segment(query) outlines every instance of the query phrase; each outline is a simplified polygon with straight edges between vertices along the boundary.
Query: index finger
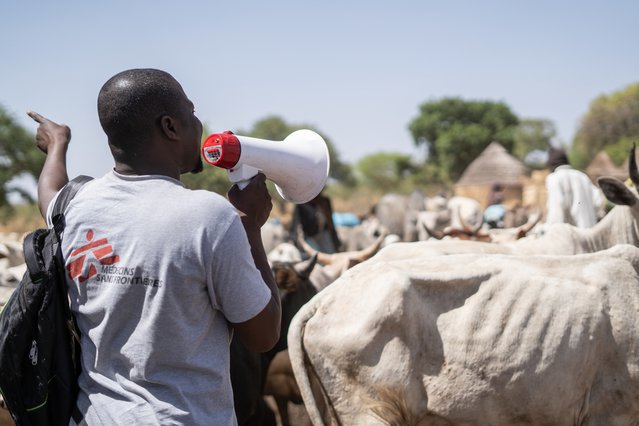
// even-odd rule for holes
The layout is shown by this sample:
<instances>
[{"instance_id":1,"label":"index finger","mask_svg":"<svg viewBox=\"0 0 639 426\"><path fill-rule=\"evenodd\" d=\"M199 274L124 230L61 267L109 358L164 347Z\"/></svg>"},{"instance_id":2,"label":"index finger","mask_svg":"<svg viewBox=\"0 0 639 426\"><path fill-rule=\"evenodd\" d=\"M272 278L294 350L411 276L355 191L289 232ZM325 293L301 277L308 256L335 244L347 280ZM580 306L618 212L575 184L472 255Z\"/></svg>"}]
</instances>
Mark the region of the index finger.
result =
<instances>
[{"instance_id":1,"label":"index finger","mask_svg":"<svg viewBox=\"0 0 639 426\"><path fill-rule=\"evenodd\" d=\"M32 119L40 124L41 124L46 121L50 121L36 112L32 111L28 111L27 113Z\"/></svg>"}]
</instances>

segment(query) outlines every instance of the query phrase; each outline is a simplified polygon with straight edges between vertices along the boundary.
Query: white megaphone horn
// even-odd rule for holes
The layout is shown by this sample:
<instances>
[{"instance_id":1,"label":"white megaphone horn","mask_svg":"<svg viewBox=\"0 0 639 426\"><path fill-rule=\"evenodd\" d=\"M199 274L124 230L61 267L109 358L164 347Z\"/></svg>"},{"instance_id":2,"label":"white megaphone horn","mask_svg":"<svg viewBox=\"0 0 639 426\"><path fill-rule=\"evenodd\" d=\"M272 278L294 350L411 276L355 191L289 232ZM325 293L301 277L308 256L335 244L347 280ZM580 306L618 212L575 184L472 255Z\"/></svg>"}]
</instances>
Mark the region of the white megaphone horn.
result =
<instances>
[{"instance_id":1,"label":"white megaphone horn","mask_svg":"<svg viewBox=\"0 0 639 426\"><path fill-rule=\"evenodd\" d=\"M329 175L330 163L327 145L320 135L310 130L299 130L292 133L281 142L236 135L230 131L209 135L202 144L202 157L210 164L228 170L229 179L243 189L252 177L261 171L270 180L274 182L278 192L283 199L298 204L305 203L313 199L321 192Z\"/></svg>"}]
</instances>

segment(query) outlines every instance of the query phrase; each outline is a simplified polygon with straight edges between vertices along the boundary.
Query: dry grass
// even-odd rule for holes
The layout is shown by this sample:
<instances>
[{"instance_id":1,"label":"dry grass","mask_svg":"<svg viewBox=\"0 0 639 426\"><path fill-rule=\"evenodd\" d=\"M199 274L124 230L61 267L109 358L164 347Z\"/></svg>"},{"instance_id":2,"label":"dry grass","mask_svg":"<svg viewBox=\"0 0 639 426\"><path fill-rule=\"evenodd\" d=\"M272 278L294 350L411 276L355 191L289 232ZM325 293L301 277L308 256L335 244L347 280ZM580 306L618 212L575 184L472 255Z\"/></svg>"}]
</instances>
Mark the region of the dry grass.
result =
<instances>
[{"instance_id":1,"label":"dry grass","mask_svg":"<svg viewBox=\"0 0 639 426\"><path fill-rule=\"evenodd\" d=\"M46 227L46 223L42 218L36 205L24 204L15 205L15 209L14 213L7 217L2 218L0 222L0 232L6 233L11 232L23 233L32 231L36 229Z\"/></svg>"},{"instance_id":2,"label":"dry grass","mask_svg":"<svg viewBox=\"0 0 639 426\"><path fill-rule=\"evenodd\" d=\"M381 197L381 194L367 188L352 189L339 187L332 187L327 189L325 193L331 200L334 212L350 212L360 216L368 214L373 206L378 202Z\"/></svg>"}]
</instances>

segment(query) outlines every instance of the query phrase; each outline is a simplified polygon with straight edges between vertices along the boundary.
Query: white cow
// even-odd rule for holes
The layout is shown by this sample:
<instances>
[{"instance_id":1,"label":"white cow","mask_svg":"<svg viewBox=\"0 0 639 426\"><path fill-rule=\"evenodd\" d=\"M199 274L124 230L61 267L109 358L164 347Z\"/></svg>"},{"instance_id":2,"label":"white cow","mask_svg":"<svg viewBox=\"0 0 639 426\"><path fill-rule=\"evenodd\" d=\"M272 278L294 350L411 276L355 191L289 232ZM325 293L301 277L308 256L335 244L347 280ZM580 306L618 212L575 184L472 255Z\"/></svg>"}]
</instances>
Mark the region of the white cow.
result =
<instances>
[{"instance_id":1,"label":"white cow","mask_svg":"<svg viewBox=\"0 0 639 426\"><path fill-rule=\"evenodd\" d=\"M261 236L265 251L267 253L271 252L279 244L290 240L288 231L278 219L271 218L261 227Z\"/></svg>"},{"instance_id":2,"label":"white cow","mask_svg":"<svg viewBox=\"0 0 639 426\"><path fill-rule=\"evenodd\" d=\"M377 252L384 241L387 235L382 234L366 248L359 250L329 254L317 251L305 242L304 238L298 235L298 242L309 257L317 256L317 265L313 268L309 278L316 290L320 291L332 283L348 269L357 264L369 259ZM281 243L268 253L267 257L271 265L278 263L290 263L294 264L302 262L302 253L296 246L291 243Z\"/></svg>"},{"instance_id":3,"label":"white cow","mask_svg":"<svg viewBox=\"0 0 639 426\"><path fill-rule=\"evenodd\" d=\"M366 262L357 265L307 303L292 320L288 336L290 359L303 399L314 425L551 425L636 425L639 415L639 247L620 245L604 251L570 256L528 256L465 254Z\"/></svg>"},{"instance_id":4,"label":"white cow","mask_svg":"<svg viewBox=\"0 0 639 426\"><path fill-rule=\"evenodd\" d=\"M616 178L602 177L597 181L606 198L617 205L599 222L592 228L585 229L562 223L546 225L542 235L529 236L513 242L498 244L464 240L432 240L410 243L398 243L380 250L373 260L403 259L414 256L465 253L538 254L573 254L594 252L612 247L617 244L630 244L639 247L639 197L635 191Z\"/></svg>"},{"instance_id":5,"label":"white cow","mask_svg":"<svg viewBox=\"0 0 639 426\"><path fill-rule=\"evenodd\" d=\"M512 242L522 238L528 235L534 235L537 231L533 231L541 219L542 215L540 210L529 216L527 221L515 227L499 228L489 228L488 226L472 227L465 223L461 228L455 228L448 226L441 231L436 230L436 228L427 228L424 222L421 223L423 229L422 240L437 239L437 240L448 239L469 240L496 243L503 243ZM431 212L422 212L426 214Z\"/></svg>"},{"instance_id":6,"label":"white cow","mask_svg":"<svg viewBox=\"0 0 639 426\"><path fill-rule=\"evenodd\" d=\"M320 291L340 277L345 271L358 264L370 258L376 254L387 238L385 233L378 236L377 239L364 249L330 254L321 252L315 249L305 242L303 238L298 237L298 242L304 251L310 256L317 256L317 262L320 268L316 267L314 268L310 278L314 286Z\"/></svg>"},{"instance_id":7,"label":"white cow","mask_svg":"<svg viewBox=\"0 0 639 426\"><path fill-rule=\"evenodd\" d=\"M381 244L384 246L401 240L400 236L396 234L391 234L388 230L377 217L371 215L366 217L357 225L348 227L344 226L337 226L336 230L343 247L343 251L355 251L364 249L374 243L380 235L386 235L385 241Z\"/></svg>"},{"instance_id":8,"label":"white cow","mask_svg":"<svg viewBox=\"0 0 639 426\"><path fill-rule=\"evenodd\" d=\"M376 226L380 226L390 234L398 236L401 241L415 241L417 238L417 230L416 225L418 212L424 209L425 197L417 190L409 195L405 195L394 193L389 193L382 196L372 209L370 219L374 219ZM351 247L350 249L360 247Z\"/></svg>"},{"instance_id":9,"label":"white cow","mask_svg":"<svg viewBox=\"0 0 639 426\"><path fill-rule=\"evenodd\" d=\"M448 229L463 229L467 227L474 229L478 229L483 223L483 210L480 203L473 198L460 196L454 196L447 200L441 196L433 197L433 201L427 204L427 210L416 213L416 225L419 241L424 241L431 237L431 232L441 232ZM445 200L445 204L441 203Z\"/></svg>"},{"instance_id":10,"label":"white cow","mask_svg":"<svg viewBox=\"0 0 639 426\"><path fill-rule=\"evenodd\" d=\"M302 303L306 302L317 292L321 291L333 282L349 268L368 259L378 250L386 235L380 235L374 243L365 249L361 250L329 254L318 252L306 243L302 235L298 235L298 242L313 260L312 269L309 273L308 261L302 261L302 252L294 245L290 243L281 243L267 255L271 266L286 263L293 265L293 269L287 267L281 268L279 272L275 272L276 281L291 289L281 290L281 294L291 293L286 300L282 295L282 315L283 319L282 332L285 336L288 325L286 318L290 319ZM301 399L292 371L287 350L280 350L273 358L268 367L263 393L274 397L284 426L289 425L288 407L288 400L296 404L301 404Z\"/></svg>"},{"instance_id":11,"label":"white cow","mask_svg":"<svg viewBox=\"0 0 639 426\"><path fill-rule=\"evenodd\" d=\"M0 308L5 305L19 283L27 269L23 252L23 241L26 234L10 233L0 233Z\"/></svg>"}]
</instances>

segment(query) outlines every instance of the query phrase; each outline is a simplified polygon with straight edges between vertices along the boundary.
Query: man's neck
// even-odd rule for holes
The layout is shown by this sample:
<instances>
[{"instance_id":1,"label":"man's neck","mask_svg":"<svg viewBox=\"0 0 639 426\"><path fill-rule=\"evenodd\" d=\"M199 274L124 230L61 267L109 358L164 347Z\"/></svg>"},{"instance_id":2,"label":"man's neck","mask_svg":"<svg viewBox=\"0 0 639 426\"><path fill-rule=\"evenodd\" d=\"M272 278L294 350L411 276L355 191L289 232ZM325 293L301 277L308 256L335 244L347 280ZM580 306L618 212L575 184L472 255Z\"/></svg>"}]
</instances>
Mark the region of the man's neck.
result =
<instances>
[{"instance_id":1,"label":"man's neck","mask_svg":"<svg viewBox=\"0 0 639 426\"><path fill-rule=\"evenodd\" d=\"M156 175L167 176L180 181L180 177L179 173L174 172L170 172L164 167L160 167L148 164L135 166L134 165L116 162L114 169L117 173L124 175Z\"/></svg>"}]
</instances>

